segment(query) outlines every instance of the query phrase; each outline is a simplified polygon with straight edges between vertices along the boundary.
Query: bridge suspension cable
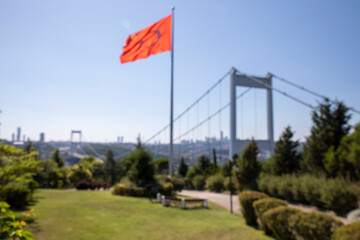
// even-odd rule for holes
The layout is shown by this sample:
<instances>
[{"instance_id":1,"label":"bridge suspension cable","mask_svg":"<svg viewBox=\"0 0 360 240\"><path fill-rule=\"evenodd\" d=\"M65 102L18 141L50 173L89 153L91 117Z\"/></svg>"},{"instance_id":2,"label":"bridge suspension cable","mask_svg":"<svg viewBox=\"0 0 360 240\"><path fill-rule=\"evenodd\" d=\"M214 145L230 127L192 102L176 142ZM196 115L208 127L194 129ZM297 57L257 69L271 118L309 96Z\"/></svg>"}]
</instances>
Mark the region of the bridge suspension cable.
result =
<instances>
[{"instance_id":1,"label":"bridge suspension cable","mask_svg":"<svg viewBox=\"0 0 360 240\"><path fill-rule=\"evenodd\" d=\"M217 86L230 74L231 70L230 70L222 77L212 86L203 94L196 100L184 111L177 116L173 121L174 122L175 122L188 112L195 106L206 96ZM170 123L160 130L147 140L146 139L145 144L149 143L152 139L153 139L159 134L160 134L167 129L170 125Z\"/></svg>"},{"instance_id":2,"label":"bridge suspension cable","mask_svg":"<svg viewBox=\"0 0 360 240\"><path fill-rule=\"evenodd\" d=\"M272 73L270 73L273 77L279 80L295 87L299 89L309 93L315 96L323 99L326 100L331 101L329 102L334 103L336 102L327 97L321 94L315 92L304 87L294 83L290 81L276 75ZM352 107L349 107L349 109L356 113L360 114L360 111Z\"/></svg>"},{"instance_id":3,"label":"bridge suspension cable","mask_svg":"<svg viewBox=\"0 0 360 240\"><path fill-rule=\"evenodd\" d=\"M175 141L180 139L196 129L201 126L205 123L210 120L215 116L219 114L228 107L230 106L230 103L228 103L208 117L206 118L202 121L196 125L192 128L187 131L176 138L173 140ZM236 99L238 99L244 96L251 88L246 89L246 90L236 97Z\"/></svg>"}]
</instances>

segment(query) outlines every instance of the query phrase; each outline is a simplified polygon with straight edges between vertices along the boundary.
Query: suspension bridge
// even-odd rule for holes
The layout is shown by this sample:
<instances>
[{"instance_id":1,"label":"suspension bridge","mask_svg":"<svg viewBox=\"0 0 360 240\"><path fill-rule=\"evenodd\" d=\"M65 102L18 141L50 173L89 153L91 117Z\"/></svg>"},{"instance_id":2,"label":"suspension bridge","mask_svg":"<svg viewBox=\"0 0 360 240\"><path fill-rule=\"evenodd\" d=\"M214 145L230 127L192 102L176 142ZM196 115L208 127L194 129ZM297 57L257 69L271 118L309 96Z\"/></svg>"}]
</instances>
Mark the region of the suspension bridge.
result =
<instances>
[{"instance_id":1,"label":"suspension bridge","mask_svg":"<svg viewBox=\"0 0 360 240\"><path fill-rule=\"evenodd\" d=\"M274 147L273 100L273 93L280 94L297 104L303 105L310 110L316 110L315 106L299 97L297 97L273 86L273 81L279 81L296 89L311 95L318 99L335 102L325 96L272 73L267 73L264 77L251 76L232 67L224 76L219 79L208 89L173 120L174 131L173 146L174 150L173 155L174 162L179 163L180 158L184 158L185 162L192 164L195 163L198 157L203 154L210 156L212 149L216 149L216 158L221 162L229 160L235 153L239 154L244 147L252 140L244 137L244 132L248 129L244 128L245 116L243 112L245 107L243 101L244 97L252 91L255 93L254 104L255 108L254 113L254 130L252 136L257 142L259 147L260 152L259 157L266 160L273 152ZM167 124L145 141L146 148L153 153L154 158L165 157L169 157L169 132L170 124ZM266 91L266 117L262 120L266 119L266 135L257 137L258 119L256 94L259 89ZM350 107L350 111L360 114L360 111ZM239 86L242 91L237 91Z\"/></svg>"}]
</instances>

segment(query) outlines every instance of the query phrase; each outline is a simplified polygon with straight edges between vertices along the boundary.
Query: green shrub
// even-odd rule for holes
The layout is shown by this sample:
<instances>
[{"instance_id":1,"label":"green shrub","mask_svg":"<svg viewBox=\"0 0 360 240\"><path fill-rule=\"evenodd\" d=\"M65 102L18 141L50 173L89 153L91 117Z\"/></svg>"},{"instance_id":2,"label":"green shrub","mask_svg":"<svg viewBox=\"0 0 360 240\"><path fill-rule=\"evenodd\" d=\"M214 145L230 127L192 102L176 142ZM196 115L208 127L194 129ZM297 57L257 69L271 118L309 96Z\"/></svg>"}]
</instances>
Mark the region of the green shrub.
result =
<instances>
[{"instance_id":1,"label":"green shrub","mask_svg":"<svg viewBox=\"0 0 360 240\"><path fill-rule=\"evenodd\" d=\"M260 192L252 191L247 191L240 194L239 197L240 202L241 206L241 211L248 225L256 226L257 224L255 212L253 207L253 203L257 200L268 197L269 196L265 194Z\"/></svg>"},{"instance_id":2,"label":"green shrub","mask_svg":"<svg viewBox=\"0 0 360 240\"><path fill-rule=\"evenodd\" d=\"M173 184L174 190L175 191L180 191L184 189L185 185L185 180L182 178L178 178L174 177L172 178L168 178L167 177L166 182L171 182Z\"/></svg>"},{"instance_id":3,"label":"green shrub","mask_svg":"<svg viewBox=\"0 0 360 240\"><path fill-rule=\"evenodd\" d=\"M258 200L253 203L253 207L255 211L255 213L259 221L261 228L264 229L267 234L270 234L271 232L269 228L267 226L262 216L264 213L270 209L275 208L281 206L285 206L288 204L287 203L279 199L273 198L263 198Z\"/></svg>"},{"instance_id":4,"label":"green shrub","mask_svg":"<svg viewBox=\"0 0 360 240\"><path fill-rule=\"evenodd\" d=\"M174 187L172 183L170 182L165 183L162 187L161 186L160 193L166 196L170 196L174 195Z\"/></svg>"},{"instance_id":5,"label":"green shrub","mask_svg":"<svg viewBox=\"0 0 360 240\"><path fill-rule=\"evenodd\" d=\"M290 228L288 220L291 215L295 214L300 211L298 210L284 206L280 206L269 210L263 213L263 219L267 226L276 237L277 239L286 240L291 240L293 239L293 235Z\"/></svg>"},{"instance_id":6,"label":"green shrub","mask_svg":"<svg viewBox=\"0 0 360 240\"><path fill-rule=\"evenodd\" d=\"M348 212L353 209L357 208L357 197L356 195L349 186L347 182L341 179L329 179L325 185L321 189L321 200L323 203L325 208L331 209L337 212L344 214Z\"/></svg>"},{"instance_id":7,"label":"green shrub","mask_svg":"<svg viewBox=\"0 0 360 240\"><path fill-rule=\"evenodd\" d=\"M132 187L128 187L123 184L120 183L115 185L112 193L115 195L125 196L140 197L145 197L147 196L146 191L144 188Z\"/></svg>"},{"instance_id":8,"label":"green shrub","mask_svg":"<svg viewBox=\"0 0 360 240\"><path fill-rule=\"evenodd\" d=\"M238 188L236 179L234 177L231 179L231 183L232 191L234 193ZM229 177L225 177L224 184L225 190L230 191L230 182Z\"/></svg>"},{"instance_id":9,"label":"green shrub","mask_svg":"<svg viewBox=\"0 0 360 240\"><path fill-rule=\"evenodd\" d=\"M185 189L194 189L194 186L192 180L189 178L185 178L184 181L185 185Z\"/></svg>"},{"instance_id":10,"label":"green shrub","mask_svg":"<svg viewBox=\"0 0 360 240\"><path fill-rule=\"evenodd\" d=\"M296 240L308 239L315 240L330 240L333 232L339 227L343 225L342 223L331 216L323 213L306 213L300 211L296 213L291 215L288 220L291 228Z\"/></svg>"},{"instance_id":11,"label":"green shrub","mask_svg":"<svg viewBox=\"0 0 360 240\"><path fill-rule=\"evenodd\" d=\"M292 186L293 182L290 175L285 175L282 180L283 181L279 181L277 187L277 191L278 195L285 199L289 201L293 201L294 199L292 191Z\"/></svg>"},{"instance_id":12,"label":"green shrub","mask_svg":"<svg viewBox=\"0 0 360 240\"><path fill-rule=\"evenodd\" d=\"M262 177L258 180L258 184L259 190L270 195L271 196L276 197L280 197L278 193L278 189L277 188L279 184L279 177L268 175Z\"/></svg>"},{"instance_id":13,"label":"green shrub","mask_svg":"<svg viewBox=\"0 0 360 240\"><path fill-rule=\"evenodd\" d=\"M331 239L334 240L356 240L360 239L360 221L358 222L353 223L343 226L342 226L336 229Z\"/></svg>"},{"instance_id":14,"label":"green shrub","mask_svg":"<svg viewBox=\"0 0 360 240\"><path fill-rule=\"evenodd\" d=\"M224 177L221 175L215 175L208 177L206 181L206 188L213 192L221 192L225 189L224 182Z\"/></svg>"},{"instance_id":15,"label":"green shrub","mask_svg":"<svg viewBox=\"0 0 360 240\"><path fill-rule=\"evenodd\" d=\"M29 204L30 201L32 197L32 192L30 188L25 183L21 182L10 182L10 183L4 186L1 192L1 199L11 204L11 207L16 208L20 208L28 204Z\"/></svg>"},{"instance_id":16,"label":"green shrub","mask_svg":"<svg viewBox=\"0 0 360 240\"><path fill-rule=\"evenodd\" d=\"M308 203L315 206L322 207L323 207L323 205L321 201L321 188L323 188L327 183L326 179L323 177L317 177L309 175L304 175L299 177L301 186L301 191L304 197L305 197L306 203Z\"/></svg>"},{"instance_id":17,"label":"green shrub","mask_svg":"<svg viewBox=\"0 0 360 240\"><path fill-rule=\"evenodd\" d=\"M200 190L204 189L206 182L206 178L204 176L198 175L194 177L192 181L193 185L195 189Z\"/></svg>"},{"instance_id":18,"label":"green shrub","mask_svg":"<svg viewBox=\"0 0 360 240\"><path fill-rule=\"evenodd\" d=\"M292 201L313 205L319 207L330 209L343 214L357 207L357 195L352 186L348 181L341 179L327 179L324 177L318 177L311 175L304 175L300 176L292 175L275 176L267 175L261 177L258 182L259 189L273 197L277 197Z\"/></svg>"}]
</instances>

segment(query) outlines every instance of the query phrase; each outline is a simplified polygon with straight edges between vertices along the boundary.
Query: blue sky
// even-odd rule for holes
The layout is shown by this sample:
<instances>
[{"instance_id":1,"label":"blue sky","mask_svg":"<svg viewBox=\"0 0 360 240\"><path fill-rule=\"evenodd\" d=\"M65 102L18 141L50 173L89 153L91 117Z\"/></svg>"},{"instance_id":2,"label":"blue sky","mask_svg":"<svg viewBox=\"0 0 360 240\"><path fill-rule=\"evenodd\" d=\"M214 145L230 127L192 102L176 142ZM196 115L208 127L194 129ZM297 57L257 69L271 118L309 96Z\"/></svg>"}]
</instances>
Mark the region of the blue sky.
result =
<instances>
[{"instance_id":1,"label":"blue sky","mask_svg":"<svg viewBox=\"0 0 360 240\"><path fill-rule=\"evenodd\" d=\"M37 141L40 132L45 132L46 140L69 140L71 130L82 130L86 141L110 142L116 140L117 136L124 136L125 141L134 141L140 132L144 141L169 122L170 51L131 63L120 64L119 57L127 36L170 14L170 6L175 5L175 116L186 108L232 67L249 74L263 76L271 72L334 99L342 100L348 105L360 109L360 84L358 74L360 67L360 1L169 1L69 1L0 1L0 106L1 138L11 139L11 135L19 125L27 137ZM238 102L239 111L238 136L245 138L266 138L265 103L265 91L253 90ZM308 135L311 125L311 110L274 92L274 126L276 139L288 124L296 131L296 138L301 139ZM200 107L175 125L175 136L197 122L197 113L201 120L229 100L228 78L222 85L220 102L220 90L216 90ZM222 113L220 125L218 118L192 136L202 138L208 133L215 137L222 129L228 136L228 110ZM313 96L300 92L275 80L273 85L316 106L317 101ZM351 124L360 123L360 116L354 113ZM165 132L158 140L165 141L169 138ZM212 107L207 109L207 100Z\"/></svg>"}]
</instances>

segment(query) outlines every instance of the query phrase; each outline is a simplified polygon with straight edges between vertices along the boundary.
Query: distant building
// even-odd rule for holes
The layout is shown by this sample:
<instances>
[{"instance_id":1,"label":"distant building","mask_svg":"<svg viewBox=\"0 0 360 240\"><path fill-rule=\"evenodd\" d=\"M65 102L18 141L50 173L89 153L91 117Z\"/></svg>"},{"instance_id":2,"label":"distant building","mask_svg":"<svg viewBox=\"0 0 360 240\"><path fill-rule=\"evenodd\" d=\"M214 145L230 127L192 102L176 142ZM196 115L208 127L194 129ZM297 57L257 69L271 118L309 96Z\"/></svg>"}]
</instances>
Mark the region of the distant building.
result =
<instances>
[{"instance_id":1,"label":"distant building","mask_svg":"<svg viewBox=\"0 0 360 240\"><path fill-rule=\"evenodd\" d=\"M38 140L42 143L46 142L45 141L45 135L42 131L40 134L40 140Z\"/></svg>"},{"instance_id":2,"label":"distant building","mask_svg":"<svg viewBox=\"0 0 360 240\"><path fill-rule=\"evenodd\" d=\"M15 133L12 133L12 142L16 141L15 140Z\"/></svg>"},{"instance_id":3,"label":"distant building","mask_svg":"<svg viewBox=\"0 0 360 240\"><path fill-rule=\"evenodd\" d=\"M19 141L17 142L21 141L21 129L19 126L17 129L17 134L16 141Z\"/></svg>"},{"instance_id":4,"label":"distant building","mask_svg":"<svg viewBox=\"0 0 360 240\"><path fill-rule=\"evenodd\" d=\"M25 134L24 136L23 134L23 142L25 142L26 138Z\"/></svg>"}]
</instances>

